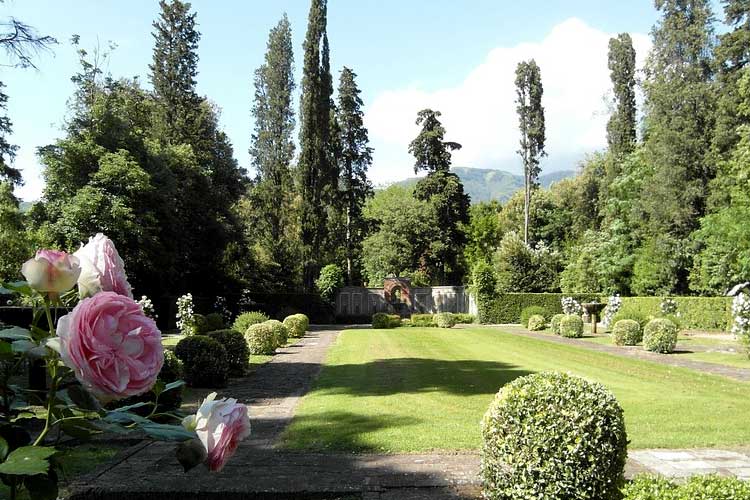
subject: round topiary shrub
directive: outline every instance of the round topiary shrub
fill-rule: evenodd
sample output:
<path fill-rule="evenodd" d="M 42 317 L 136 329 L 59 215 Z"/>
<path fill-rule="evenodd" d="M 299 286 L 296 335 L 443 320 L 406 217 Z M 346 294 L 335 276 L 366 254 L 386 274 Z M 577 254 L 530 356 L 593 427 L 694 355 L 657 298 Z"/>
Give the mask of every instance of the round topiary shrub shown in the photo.
<path fill-rule="evenodd" d="M 270 319 L 267 315 L 262 312 L 257 311 L 253 311 L 240 314 L 235 320 L 233 324 L 232 329 L 242 333 L 246 332 L 249 326 L 256 324 L 262 323 Z"/>
<path fill-rule="evenodd" d="M 550 323 L 550 329 L 554 334 L 559 335 L 560 335 L 560 322 L 563 317 L 565 317 L 565 314 L 556 314 L 552 316 Z"/>
<path fill-rule="evenodd" d="M 579 338 L 583 336 L 583 330 L 584 326 L 582 318 L 577 315 L 569 314 L 560 319 L 560 323 L 559 328 L 561 336 L 571 338 Z"/>
<path fill-rule="evenodd" d="M 623 411 L 613 394 L 600 384 L 567 374 L 546 372 L 519 378 L 504 386 L 495 397 L 482 421 L 483 442 L 481 471 L 485 498 L 493 500 L 528 499 L 563 500 L 612 500 L 621 498 L 620 488 L 625 480 L 623 475 L 627 452 L 627 439 Z"/>
<path fill-rule="evenodd" d="M 434 315 L 434 321 L 437 327 L 442 328 L 450 328 L 454 327 L 456 323 L 456 319 L 453 314 L 445 312 L 443 313 L 439 313 Z"/>
<path fill-rule="evenodd" d="M 225 325 L 223 317 L 220 313 L 215 312 L 205 315 L 205 321 L 207 332 L 217 331 L 225 329 Z"/>
<path fill-rule="evenodd" d="M 540 315 L 546 318 L 547 317 L 547 313 L 546 309 L 540 306 L 528 306 L 522 310 L 520 318 L 520 324 L 525 327 L 528 327 L 528 321 L 531 316 L 536 315 Z"/>
<path fill-rule="evenodd" d="M 622 346 L 622 345 L 633 346 L 642 341 L 643 333 L 640 325 L 636 320 L 624 319 L 616 322 L 613 327 L 612 332 L 612 337 L 614 344 Z"/>
<path fill-rule="evenodd" d="M 289 329 L 281 322 L 277 320 L 269 320 L 263 324 L 269 325 L 272 329 L 276 338 L 277 347 L 285 345 L 290 335 Z"/>
<path fill-rule="evenodd" d="M 664 318 L 656 318 L 648 322 L 644 328 L 643 335 L 643 348 L 649 351 L 661 353 L 669 353 L 673 352 L 677 342 L 678 334 L 678 327 L 671 321 Z"/>
<path fill-rule="evenodd" d="M 417 327 L 432 327 L 436 326 L 434 319 L 434 314 L 411 314 L 411 325 Z"/>
<path fill-rule="evenodd" d="M 528 330 L 535 331 L 539 331 L 544 330 L 546 326 L 546 322 L 544 316 L 536 314 L 530 317 L 528 321 L 528 327 L 527 325 Z"/>
<path fill-rule="evenodd" d="M 384 329 L 389 328 L 390 322 L 388 314 L 384 313 L 375 313 L 372 317 L 372 328 L 377 329 Z"/>
<path fill-rule="evenodd" d="M 205 387 L 210 388 L 226 386 L 228 379 L 228 355 L 226 349 L 216 340 L 207 336 L 195 335 L 181 340 L 175 347 L 175 355 L 182 361 L 185 381 L 192 387 Z"/>
<path fill-rule="evenodd" d="M 284 319 L 283 324 L 287 327 L 288 331 L 288 335 L 291 337 L 302 337 L 308 329 L 309 325 L 309 320 L 307 316 L 303 314 L 295 314 L 288 316 Z"/>
<path fill-rule="evenodd" d="M 268 321 L 262 323 L 250 325 L 244 335 L 245 340 L 249 350 L 250 354 L 259 355 L 272 355 L 278 346 L 278 333 Z"/>
<path fill-rule="evenodd" d="M 227 352 L 227 359 L 229 376 L 238 377 L 244 376 L 249 367 L 249 352 L 247 344 L 243 335 L 235 330 L 229 329 L 223 329 L 214 331 L 208 333 L 207 336 L 216 340 L 223 346 Z"/>
<path fill-rule="evenodd" d="M 401 326 L 401 323 L 402 319 L 399 315 L 395 314 L 388 314 L 388 328 L 396 328 Z"/>

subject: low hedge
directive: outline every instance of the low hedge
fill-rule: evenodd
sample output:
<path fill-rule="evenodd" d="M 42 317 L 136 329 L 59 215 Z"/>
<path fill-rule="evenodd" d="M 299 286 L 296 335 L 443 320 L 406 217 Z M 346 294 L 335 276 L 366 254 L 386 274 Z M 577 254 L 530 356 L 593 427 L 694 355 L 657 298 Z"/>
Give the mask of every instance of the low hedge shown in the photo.
<path fill-rule="evenodd" d="M 451 313 L 444 312 L 446 313 L 441 313 L 435 314 L 434 318 L 436 326 L 440 328 L 451 328 L 455 326 L 456 322 L 455 316 Z"/>
<path fill-rule="evenodd" d="M 436 326 L 434 316 L 433 314 L 412 314 L 410 320 L 410 325 L 414 327 L 432 327 Z"/>
<path fill-rule="evenodd" d="M 583 336 L 583 329 L 584 325 L 581 316 L 570 314 L 561 318 L 560 321 L 559 331 L 561 336 L 569 338 L 579 338 Z"/>
<path fill-rule="evenodd" d="M 397 328 L 395 327 L 401 326 L 401 317 L 397 315 L 393 314 L 381 313 L 375 313 L 372 317 L 372 327 L 376 329 Z"/>
<path fill-rule="evenodd" d="M 722 477 L 717 475 L 695 476 L 689 477 L 684 484 L 678 484 L 660 476 L 642 475 L 637 475 L 623 487 L 623 500 L 731 500 L 750 499 L 750 483 L 731 477 Z"/>
<path fill-rule="evenodd" d="M 627 436 L 622 408 L 612 393 L 601 384 L 568 374 L 552 372 L 545 372 L 518 378 L 507 384 L 499 391 L 482 420 L 483 441 L 481 471 L 485 500 L 535 499 L 620 500 L 627 454 Z"/>
<path fill-rule="evenodd" d="M 622 346 L 622 345 L 633 346 L 642 341 L 643 335 L 641 326 L 637 321 L 630 319 L 622 319 L 615 323 L 612 330 L 612 339 L 614 344 Z"/>
<path fill-rule="evenodd" d="M 457 324 L 472 324 L 474 323 L 476 319 L 474 315 L 466 313 L 454 313 L 454 315 Z"/>
<path fill-rule="evenodd" d="M 488 300 L 478 301 L 479 315 L 484 324 L 516 323 L 519 319 L 523 310 L 531 306 L 538 306 L 543 308 L 549 317 L 555 314 L 562 313 L 561 298 L 569 296 L 580 302 L 588 302 L 594 300 L 606 301 L 606 298 L 598 294 L 573 294 L 551 293 L 505 293 Z"/>
<path fill-rule="evenodd" d="M 528 327 L 528 322 L 531 317 L 536 315 L 541 316 L 546 319 L 551 319 L 551 315 L 548 310 L 543 307 L 539 306 L 530 306 L 523 309 L 520 316 L 520 324 L 525 327 Z"/>
<path fill-rule="evenodd" d="M 231 329 L 222 329 L 206 333 L 207 336 L 216 340 L 223 346 L 227 352 L 227 365 L 230 376 L 237 377 L 243 376 L 249 368 L 249 350 L 243 334 Z"/>
<path fill-rule="evenodd" d="M 529 318 L 527 326 L 528 330 L 535 331 L 540 331 L 545 329 L 546 325 L 546 321 L 543 315 L 535 314 Z"/>
<path fill-rule="evenodd" d="M 216 340 L 207 336 L 195 335 L 180 340 L 174 350 L 176 357 L 182 361 L 184 377 L 187 384 L 193 387 L 217 388 L 226 386 L 228 379 L 228 355 L 226 349 Z"/>

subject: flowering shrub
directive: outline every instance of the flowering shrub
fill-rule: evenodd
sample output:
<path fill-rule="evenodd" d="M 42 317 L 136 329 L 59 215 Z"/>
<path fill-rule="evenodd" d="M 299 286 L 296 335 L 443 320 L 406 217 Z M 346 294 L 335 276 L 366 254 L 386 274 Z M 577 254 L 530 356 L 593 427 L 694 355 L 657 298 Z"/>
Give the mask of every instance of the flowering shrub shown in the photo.
<path fill-rule="evenodd" d="M 146 316 L 155 320 L 158 319 L 158 315 L 155 313 L 155 309 L 151 300 L 147 296 L 143 295 L 137 302 Z"/>
<path fill-rule="evenodd" d="M 185 336 L 190 336 L 196 333 L 196 322 L 194 314 L 193 300 L 191 292 L 177 298 L 177 314 L 176 312 L 177 327 L 181 334 Z"/>
<path fill-rule="evenodd" d="M 607 305 L 604 312 L 602 323 L 604 328 L 608 328 L 613 323 L 613 319 L 615 315 L 620 309 L 622 305 L 622 300 L 618 294 L 614 295 L 609 297 Z"/>
<path fill-rule="evenodd" d="M 222 296 L 217 296 L 214 303 L 214 311 L 222 316 L 223 323 L 227 325 L 231 323 L 232 314 L 228 307 L 226 298 Z"/>
<path fill-rule="evenodd" d="M 668 316 L 672 315 L 679 316 L 678 309 L 678 305 L 675 299 L 669 297 L 665 297 L 660 304 L 660 310 L 662 315 Z"/>
<path fill-rule="evenodd" d="M 0 327 L 0 359 L 11 366 L 19 366 L 23 363 L 43 361 L 47 388 L 9 386 L 7 378 L 0 381 L 0 475 L 9 489 L 9 498 L 17 498 L 25 488 L 31 498 L 56 498 L 60 464 L 52 458 L 56 451 L 54 445 L 67 433 L 77 442 L 91 435 L 106 432 L 145 434 L 153 439 L 178 442 L 177 458 L 187 471 L 204 461 L 210 470 L 219 470 L 250 431 L 246 407 L 233 400 L 216 400 L 212 395 L 205 400 L 198 415 L 187 419 L 185 425 L 161 403 L 185 384 L 182 380 L 166 380 L 179 372 L 179 363 L 171 362 L 166 366 L 160 331 L 148 311 L 153 314 L 153 306 L 145 297 L 139 302 L 133 300 L 123 263 L 110 239 L 98 233 L 75 254 L 54 250 L 40 250 L 21 267 L 26 281 L 0 283 L 0 294 L 18 294 L 23 302 L 33 306 L 30 328 Z M 181 308 L 183 327 L 189 327 L 192 314 L 192 298 L 188 295 Z M 64 304 L 74 308 L 55 323 L 51 308 Z M 29 437 L 31 429 L 35 435 L 33 442 Z M 130 404 L 134 397 L 141 400 Z"/>
<path fill-rule="evenodd" d="M 564 314 L 569 315 L 579 315 L 579 316 L 583 314 L 583 309 L 580 303 L 571 297 L 564 297 L 561 299 L 561 303 L 562 309 Z"/>
<path fill-rule="evenodd" d="M 750 356 L 750 295 L 744 292 L 742 292 L 734 297 L 732 304 L 732 315 L 733 321 L 731 331 L 733 335 L 744 342 L 748 347 L 748 353 Z"/>

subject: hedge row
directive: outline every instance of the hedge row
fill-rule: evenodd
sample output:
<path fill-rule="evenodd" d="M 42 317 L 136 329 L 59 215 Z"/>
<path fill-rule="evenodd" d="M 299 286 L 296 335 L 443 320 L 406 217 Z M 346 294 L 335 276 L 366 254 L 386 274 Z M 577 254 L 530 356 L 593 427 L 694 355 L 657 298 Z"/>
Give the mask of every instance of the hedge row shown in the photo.
<path fill-rule="evenodd" d="M 486 302 L 486 307 L 483 301 L 478 301 L 480 309 L 479 316 L 486 323 L 517 323 L 524 309 L 531 306 L 538 306 L 544 309 L 549 317 L 553 315 L 562 313 L 561 301 L 562 297 L 571 296 L 580 302 L 586 302 L 596 299 L 603 301 L 598 294 L 572 294 L 574 295 L 555 293 L 506 293 L 498 296 Z"/>
<path fill-rule="evenodd" d="M 524 309 L 531 306 L 538 306 L 544 308 L 549 316 L 562 313 L 561 298 L 571 296 L 580 302 L 587 302 L 596 299 L 604 303 L 609 298 L 595 294 L 530 293 L 506 293 L 485 301 L 478 301 L 479 316 L 484 323 L 517 323 Z M 689 329 L 728 330 L 731 325 L 731 297 L 673 297 L 677 303 L 679 316 L 682 328 Z M 662 297 L 622 297 L 622 310 L 637 311 L 647 318 L 659 316 Z"/>

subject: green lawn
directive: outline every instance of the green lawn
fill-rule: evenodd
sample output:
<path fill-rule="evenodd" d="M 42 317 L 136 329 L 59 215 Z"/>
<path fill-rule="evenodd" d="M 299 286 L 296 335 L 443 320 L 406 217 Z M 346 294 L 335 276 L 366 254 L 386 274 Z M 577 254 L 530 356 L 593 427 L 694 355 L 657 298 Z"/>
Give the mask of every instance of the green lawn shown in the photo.
<path fill-rule="evenodd" d="M 474 327 L 469 329 L 402 328 L 393 330 L 351 330 L 343 332 L 329 352 L 325 366 L 311 393 L 304 398 L 291 425 L 282 438 L 286 447 L 298 449 L 404 452 L 431 450 L 476 450 L 481 442 L 479 422 L 494 394 L 502 385 L 519 376 L 543 370 L 568 371 L 603 383 L 615 393 L 624 408 L 632 448 L 737 446 L 750 444 L 750 428 L 737 420 L 750 412 L 750 384 L 688 370 L 604 354 L 584 349 L 505 333 L 497 329 Z"/>

